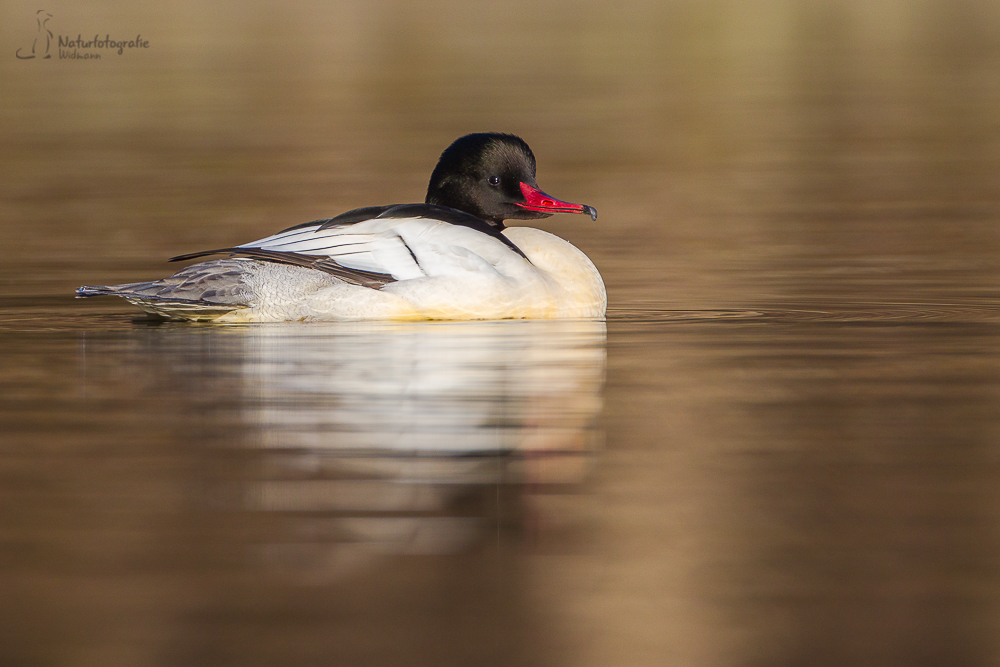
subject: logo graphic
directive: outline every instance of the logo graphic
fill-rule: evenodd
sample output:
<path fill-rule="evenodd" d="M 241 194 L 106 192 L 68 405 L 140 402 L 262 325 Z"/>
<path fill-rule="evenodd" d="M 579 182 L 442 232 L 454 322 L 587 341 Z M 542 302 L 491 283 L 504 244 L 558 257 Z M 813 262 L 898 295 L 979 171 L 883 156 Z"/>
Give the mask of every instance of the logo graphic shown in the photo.
<path fill-rule="evenodd" d="M 47 28 L 46 23 L 54 16 L 43 10 L 36 11 L 37 29 L 37 33 L 31 46 L 30 53 L 21 53 L 26 50 L 20 47 L 16 53 L 16 57 L 20 59 L 33 59 L 37 57 L 44 59 L 52 58 L 49 52 L 53 36 L 52 31 Z"/>
<path fill-rule="evenodd" d="M 104 56 L 115 54 L 121 56 L 127 51 L 131 53 L 150 48 L 149 40 L 143 38 L 141 34 L 136 34 L 134 38 L 116 39 L 108 31 L 102 38 L 99 32 L 93 33 L 93 38 L 85 39 L 80 32 L 74 37 L 62 34 L 56 35 L 49 29 L 47 24 L 53 15 L 44 10 L 37 10 L 36 15 L 37 31 L 30 48 L 24 47 L 17 49 L 15 54 L 18 59 L 24 60 L 35 59 L 49 59 L 53 57 L 52 46 L 57 44 L 58 48 L 56 55 L 60 61 L 65 60 L 76 61 L 102 60 Z"/>

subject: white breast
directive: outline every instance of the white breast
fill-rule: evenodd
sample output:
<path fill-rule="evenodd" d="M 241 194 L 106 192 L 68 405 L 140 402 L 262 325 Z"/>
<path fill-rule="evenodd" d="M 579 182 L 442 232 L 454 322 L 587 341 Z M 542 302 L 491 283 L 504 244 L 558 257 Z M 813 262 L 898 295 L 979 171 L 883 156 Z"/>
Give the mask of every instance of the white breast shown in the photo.
<path fill-rule="evenodd" d="M 522 250 L 539 272 L 547 276 L 556 286 L 552 318 L 592 318 L 605 316 L 607 305 L 606 289 L 602 277 L 593 262 L 580 250 L 560 237 L 538 229 L 523 227 L 511 227 L 502 232 Z"/>

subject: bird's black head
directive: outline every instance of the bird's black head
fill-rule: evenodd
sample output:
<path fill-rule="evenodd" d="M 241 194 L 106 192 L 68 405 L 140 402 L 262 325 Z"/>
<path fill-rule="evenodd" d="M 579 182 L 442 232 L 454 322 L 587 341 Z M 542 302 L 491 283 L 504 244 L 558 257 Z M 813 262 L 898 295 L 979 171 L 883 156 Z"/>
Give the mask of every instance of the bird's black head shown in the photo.
<path fill-rule="evenodd" d="M 586 213 L 596 220 L 596 210 L 588 206 L 560 201 L 544 193 L 538 188 L 535 178 L 535 158 L 527 144 L 517 136 L 498 133 L 477 133 L 463 136 L 451 144 L 442 154 L 431 176 L 425 203 L 455 208 L 473 214 L 502 231 L 504 219 L 533 219 L 549 217 L 553 212 Z"/>

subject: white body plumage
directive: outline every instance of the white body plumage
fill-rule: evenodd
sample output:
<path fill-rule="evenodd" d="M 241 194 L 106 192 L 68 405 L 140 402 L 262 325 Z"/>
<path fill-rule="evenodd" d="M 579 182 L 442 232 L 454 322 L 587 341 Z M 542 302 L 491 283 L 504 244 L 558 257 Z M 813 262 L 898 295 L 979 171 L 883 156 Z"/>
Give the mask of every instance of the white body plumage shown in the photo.
<path fill-rule="evenodd" d="M 379 289 L 350 284 L 318 270 L 250 259 L 240 260 L 245 267 L 241 280 L 245 285 L 248 305 L 220 315 L 207 313 L 196 319 L 214 319 L 220 322 L 264 322 L 298 320 L 417 319 L 593 318 L 605 316 L 606 292 L 600 273 L 586 255 L 571 244 L 550 233 L 530 228 L 508 228 L 502 233 L 525 254 L 525 258 L 500 241 L 467 228 L 428 219 L 375 220 L 339 229 L 302 228 L 240 246 L 331 257 L 348 268 L 388 274 L 396 280 Z M 161 314 L 154 303 L 146 301 L 136 305 Z M 186 320 L 196 314 L 186 312 Z"/>

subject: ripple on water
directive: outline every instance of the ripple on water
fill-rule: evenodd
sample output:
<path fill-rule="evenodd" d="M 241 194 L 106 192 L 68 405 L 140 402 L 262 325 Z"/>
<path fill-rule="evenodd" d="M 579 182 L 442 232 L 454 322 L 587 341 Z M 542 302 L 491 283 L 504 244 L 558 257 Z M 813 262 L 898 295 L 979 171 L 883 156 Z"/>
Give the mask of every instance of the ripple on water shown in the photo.
<path fill-rule="evenodd" d="M 851 304 L 819 308 L 796 306 L 769 306 L 752 309 L 671 310 L 648 307 L 635 307 L 609 308 L 608 319 L 611 323 L 655 324 L 697 322 L 748 321 L 764 323 L 828 322 L 835 323 L 884 323 L 888 324 L 937 322 L 971 324 L 991 324 L 1000 323 L 1000 305 L 968 304 L 915 304 Z"/>
<path fill-rule="evenodd" d="M 608 321 L 614 323 L 643 324 L 699 323 L 728 321 L 770 323 L 885 323 L 890 324 L 942 322 L 946 323 L 987 324 L 1000 323 L 1000 304 L 978 302 L 974 303 L 855 303 L 818 306 L 811 304 L 766 304 L 753 308 L 688 309 L 666 309 L 651 305 L 609 306 Z M 216 326 L 211 324 L 169 323 L 148 319 L 126 304 L 107 301 L 101 304 L 79 300 L 70 295 L 0 297 L 0 331 L 97 331 L 124 330 L 146 326 Z"/>

